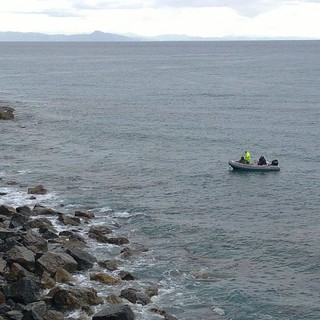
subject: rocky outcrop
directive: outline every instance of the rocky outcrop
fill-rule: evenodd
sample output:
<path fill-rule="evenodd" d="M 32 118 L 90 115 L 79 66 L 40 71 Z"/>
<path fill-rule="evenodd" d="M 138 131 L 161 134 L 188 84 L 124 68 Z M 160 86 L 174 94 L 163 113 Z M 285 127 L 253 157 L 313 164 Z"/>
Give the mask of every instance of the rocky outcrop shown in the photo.
<path fill-rule="evenodd" d="M 116 272 L 125 253 L 131 258 L 147 250 L 144 246 L 135 244 L 122 250 L 121 246 L 129 242 L 127 238 L 119 236 L 110 237 L 114 230 L 107 226 L 87 226 L 94 220 L 94 215 L 85 211 L 75 211 L 74 215 L 57 211 L 38 204 L 33 207 L 23 206 L 15 208 L 4 205 L 0 205 L 0 320 L 4 319 L 35 320 L 33 319 L 54 320 L 67 319 L 69 312 L 77 311 L 80 315 L 79 319 L 94 320 L 108 319 L 130 320 L 135 319 L 132 309 L 122 302 L 127 301 L 145 306 L 151 302 L 151 297 L 158 294 L 157 289 L 143 290 L 137 290 L 133 288 L 125 288 L 128 281 L 136 280 L 132 274 L 123 270 Z M 90 251 L 89 244 L 93 241 L 101 242 L 110 245 L 120 246 L 118 250 L 118 259 L 108 259 L 98 262 L 96 258 Z M 92 282 L 92 287 L 82 287 L 77 285 L 77 278 L 75 274 L 92 269 L 88 276 Z M 104 300 L 94 288 L 98 281 L 100 286 L 104 285 L 114 289 L 115 293 L 109 294 Z M 60 233 L 53 227 L 53 223 L 61 226 L 65 230 Z M 163 311 L 160 315 L 167 319 L 176 319 Z M 95 315 L 93 306 L 104 305 L 101 309 Z M 37 190 L 41 193 L 45 189 L 42 187 Z M 112 275 L 104 271 L 113 271 Z M 121 294 L 116 294 L 122 288 Z"/>
<path fill-rule="evenodd" d="M 42 186 L 44 185 L 37 185 L 36 187 L 32 187 L 28 188 L 28 194 L 40 194 L 42 195 L 47 193 L 47 190 Z"/>
<path fill-rule="evenodd" d="M 0 120 L 13 120 L 14 118 L 14 109 L 10 107 L 6 106 L 0 106 Z"/>

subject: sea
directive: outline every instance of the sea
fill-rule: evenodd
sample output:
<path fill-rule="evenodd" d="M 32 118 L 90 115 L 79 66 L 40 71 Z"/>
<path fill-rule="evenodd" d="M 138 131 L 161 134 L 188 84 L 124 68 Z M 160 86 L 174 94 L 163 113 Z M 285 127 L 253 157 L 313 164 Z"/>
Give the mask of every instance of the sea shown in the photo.
<path fill-rule="evenodd" d="M 103 297 L 113 290 L 119 293 L 126 286 L 142 289 L 153 284 L 158 286 L 159 292 L 148 306 L 131 305 L 138 320 L 155 320 L 164 318 L 149 310 L 155 306 L 182 320 L 320 320 L 320 179 L 319 161 L 320 151 L 320 41 L 213 41 L 209 42 L 148 42 L 62 43 L 56 42 L 0 43 L 0 104 L 14 107 L 14 121 L 0 121 L 0 204 L 13 206 L 41 204 L 72 215 L 77 210 L 86 210 L 96 214 L 92 224 L 112 226 L 117 234 L 128 238 L 132 247 L 147 248 L 131 259 L 123 259 L 120 268 L 133 274 L 137 280 L 113 288 L 90 282 L 87 274 L 78 274 L 78 285 L 95 287 Z M 264 155 L 268 161 L 278 159 L 281 170 L 277 172 L 237 172 L 228 167 L 228 161 L 240 159 L 245 150 L 249 150 L 253 161 Z M 91 252 L 100 260 L 119 255 L 121 247 L 91 242 Z M 26 188 L 41 184 L 47 189 L 48 193 L 31 200 Z"/>

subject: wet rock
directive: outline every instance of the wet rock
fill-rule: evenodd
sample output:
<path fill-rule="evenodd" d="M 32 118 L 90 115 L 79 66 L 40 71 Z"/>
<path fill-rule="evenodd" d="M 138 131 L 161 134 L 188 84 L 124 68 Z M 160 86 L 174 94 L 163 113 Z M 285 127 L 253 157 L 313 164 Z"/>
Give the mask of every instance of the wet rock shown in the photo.
<path fill-rule="evenodd" d="M 60 214 L 61 213 L 57 211 L 50 208 L 48 208 L 38 204 L 36 204 L 33 209 L 33 213 L 35 213 L 37 215 L 50 215 L 52 216 Z"/>
<path fill-rule="evenodd" d="M 124 271 L 120 271 L 119 275 L 122 280 L 126 280 L 127 281 L 131 280 L 135 280 L 135 277 L 129 272 Z"/>
<path fill-rule="evenodd" d="M 155 286 L 153 285 L 151 286 L 147 288 L 146 287 L 145 293 L 150 297 L 157 296 L 159 293 L 159 289 Z"/>
<path fill-rule="evenodd" d="M 106 301 L 112 304 L 118 304 L 122 303 L 122 299 L 116 295 L 115 294 L 111 294 L 106 297 Z"/>
<path fill-rule="evenodd" d="M 133 320 L 135 319 L 134 314 L 131 308 L 127 305 L 113 305 L 104 308 L 93 316 L 92 320 Z"/>
<path fill-rule="evenodd" d="M 116 238 L 108 238 L 108 242 L 106 242 L 110 244 L 119 245 L 128 244 L 129 242 L 129 240 L 127 238 L 123 237 L 118 237 Z"/>
<path fill-rule="evenodd" d="M 95 262 L 97 262 L 97 259 L 91 254 L 85 251 L 78 248 L 71 248 L 67 250 L 67 253 L 71 256 L 77 261 L 78 265 L 77 269 L 80 270 L 86 270 L 92 268 Z"/>
<path fill-rule="evenodd" d="M 69 272 L 62 268 L 58 268 L 55 274 L 54 278 L 56 282 L 60 283 L 64 283 L 71 284 L 75 282 L 75 279 Z"/>
<path fill-rule="evenodd" d="M 5 106 L 1 106 L 0 109 L 0 120 L 13 120 L 14 118 L 14 109 L 10 107 Z"/>
<path fill-rule="evenodd" d="M 44 229 L 41 228 L 39 231 L 40 232 L 43 239 L 47 240 L 51 240 L 58 239 L 59 237 L 56 230 L 52 228 L 46 229 L 48 228 Z"/>
<path fill-rule="evenodd" d="M 150 297 L 148 296 L 144 293 L 140 291 L 138 291 L 132 288 L 128 288 L 121 291 L 120 297 L 122 297 L 126 299 L 132 303 L 137 304 L 146 305 L 150 303 L 151 301 Z"/>
<path fill-rule="evenodd" d="M 16 212 L 16 210 L 12 207 L 7 206 L 5 205 L 1 205 L 0 208 L 0 215 L 9 216 L 13 216 Z"/>
<path fill-rule="evenodd" d="M 90 275 L 90 280 L 98 281 L 105 284 L 111 285 L 118 284 L 119 282 L 119 280 L 105 273 L 101 272 L 102 273 L 95 273 Z"/>
<path fill-rule="evenodd" d="M 66 225 L 79 226 L 81 223 L 80 219 L 77 217 L 69 216 L 62 213 L 59 213 L 58 219 L 62 224 Z"/>
<path fill-rule="evenodd" d="M 47 193 L 47 190 L 42 186 L 44 185 L 36 185 L 38 186 L 28 188 L 27 193 L 30 194 L 38 194 L 43 195 Z"/>
<path fill-rule="evenodd" d="M 76 248 L 81 249 L 88 248 L 88 246 L 83 242 L 76 239 L 71 239 L 66 241 L 65 241 L 63 245 L 63 248 L 66 249 Z"/>
<path fill-rule="evenodd" d="M 73 272 L 77 270 L 77 263 L 71 256 L 66 253 L 51 252 L 47 252 L 41 256 L 37 261 L 37 265 L 41 271 L 45 271 L 54 276 L 56 270 L 60 267 L 68 271 L 69 272 Z"/>
<path fill-rule="evenodd" d="M 164 320 L 176 320 L 178 319 L 173 316 L 169 314 L 164 310 L 157 308 L 153 308 L 149 310 L 163 316 L 164 318 Z"/>
<path fill-rule="evenodd" d="M 95 218 L 95 215 L 92 213 L 85 211 L 75 211 L 75 216 L 78 217 L 82 217 L 87 219 L 91 219 Z"/>
<path fill-rule="evenodd" d="M 106 260 L 104 261 L 99 261 L 98 264 L 102 267 L 110 271 L 113 271 L 118 269 L 119 263 L 117 260 Z"/>
<path fill-rule="evenodd" d="M 39 292 L 39 288 L 35 281 L 32 280 L 28 278 L 21 278 L 12 284 L 7 286 L 4 286 L 2 290 L 7 299 L 11 299 L 15 302 L 27 304 L 30 303 L 37 301 L 40 297 Z"/>
<path fill-rule="evenodd" d="M 77 233 L 69 230 L 66 230 L 61 232 L 60 231 L 59 236 L 65 236 L 69 238 L 70 240 L 75 239 L 84 243 L 86 243 L 85 238 Z"/>
<path fill-rule="evenodd" d="M 122 237 L 112 238 L 108 238 L 107 236 L 103 235 L 99 235 L 90 233 L 89 236 L 97 241 L 97 242 L 111 244 L 117 245 L 121 245 L 129 243 L 129 240 L 126 238 Z"/>
<path fill-rule="evenodd" d="M 51 226 L 52 228 L 52 223 L 49 219 L 45 218 L 38 218 L 36 219 L 32 219 L 25 222 L 23 226 L 25 228 L 28 230 L 29 229 L 46 229 L 46 230 L 50 229 Z"/>
<path fill-rule="evenodd" d="M 129 247 L 124 247 L 120 252 L 122 257 L 126 259 L 136 256 L 137 256 L 143 253 L 143 252 L 147 252 L 148 250 L 149 249 L 144 246 L 139 244 L 133 244 Z"/>
<path fill-rule="evenodd" d="M 59 310 L 76 310 L 81 309 L 82 306 L 88 306 L 102 304 L 104 300 L 98 296 L 96 291 L 92 288 L 70 288 L 66 289 L 62 288 L 58 288 L 53 295 L 53 303 L 55 307 Z"/>
<path fill-rule="evenodd" d="M 30 207 L 25 205 L 26 206 L 21 206 L 16 208 L 16 212 L 27 216 L 31 216 L 32 215 L 32 211 L 31 211 Z"/>
<path fill-rule="evenodd" d="M 89 237 L 90 235 L 90 234 L 103 235 L 109 234 L 112 233 L 112 229 L 110 228 L 109 227 L 96 225 L 97 226 L 91 226 L 89 230 Z"/>

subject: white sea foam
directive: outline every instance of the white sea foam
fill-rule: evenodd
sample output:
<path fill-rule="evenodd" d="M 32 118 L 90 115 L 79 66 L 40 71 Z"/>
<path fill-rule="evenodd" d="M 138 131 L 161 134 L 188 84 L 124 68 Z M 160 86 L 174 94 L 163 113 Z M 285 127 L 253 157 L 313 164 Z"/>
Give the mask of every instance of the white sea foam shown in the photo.
<path fill-rule="evenodd" d="M 31 195 L 29 194 L 25 191 L 21 191 L 21 190 L 9 187 L 5 187 L 0 189 L 1 192 L 6 193 L 6 194 L 0 197 L 0 204 L 16 207 L 24 205 L 28 205 L 31 206 L 35 204 L 36 203 L 53 203 L 57 204 L 58 200 L 58 198 L 56 194 L 51 192 L 44 195 L 36 195 L 36 199 L 31 199 Z"/>
<path fill-rule="evenodd" d="M 213 308 L 213 312 L 214 312 L 218 315 L 225 315 L 225 312 L 222 308 L 218 307 L 211 307 Z"/>

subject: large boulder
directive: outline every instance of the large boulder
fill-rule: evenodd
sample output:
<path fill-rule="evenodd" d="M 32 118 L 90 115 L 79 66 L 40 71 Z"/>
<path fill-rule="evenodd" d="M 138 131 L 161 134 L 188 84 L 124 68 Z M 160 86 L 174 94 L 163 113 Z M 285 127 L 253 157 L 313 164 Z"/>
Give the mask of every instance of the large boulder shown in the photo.
<path fill-rule="evenodd" d="M 20 227 L 29 219 L 28 216 L 25 215 L 20 213 L 15 213 L 12 217 L 10 223 L 9 228 L 16 228 Z"/>
<path fill-rule="evenodd" d="M 57 215 L 61 213 L 53 209 L 45 207 L 41 205 L 38 204 L 34 206 L 33 211 L 36 215 Z"/>
<path fill-rule="evenodd" d="M 23 238 L 22 242 L 26 247 L 32 251 L 37 254 L 42 254 L 48 251 L 48 245 L 46 240 L 37 233 L 31 230 L 28 230 L 26 235 Z"/>
<path fill-rule="evenodd" d="M 36 185 L 38 186 L 28 188 L 27 193 L 30 194 L 39 194 L 43 195 L 47 193 L 47 190 L 42 186 L 44 185 Z"/>
<path fill-rule="evenodd" d="M 131 308 L 127 305 L 124 305 L 121 304 L 117 305 L 113 305 L 106 307 L 97 313 L 92 317 L 92 320 L 134 320 L 135 318 L 134 314 Z"/>
<path fill-rule="evenodd" d="M 60 267 L 66 270 L 71 273 L 77 270 L 77 265 L 78 265 L 74 258 L 72 258 L 69 254 L 61 252 L 47 252 L 41 256 L 37 261 L 37 265 L 42 272 L 44 271 L 48 272 L 51 276 L 54 276 L 58 268 Z"/>
<path fill-rule="evenodd" d="M 140 291 L 138 291 L 132 288 L 122 289 L 120 296 L 126 299 L 132 303 L 137 304 L 146 305 L 150 303 L 151 301 L 150 297 L 145 293 Z"/>
<path fill-rule="evenodd" d="M 31 303 L 37 301 L 40 297 L 39 292 L 39 288 L 35 281 L 29 278 L 24 277 L 18 280 L 12 284 L 7 286 L 4 286 L 2 290 L 4 295 L 7 299 L 11 299 L 15 302 L 26 304 Z"/>
<path fill-rule="evenodd" d="M 14 246 L 13 248 L 6 252 L 5 257 L 4 255 L 5 258 L 10 264 L 15 262 L 19 264 L 25 268 L 30 271 L 34 271 L 35 269 L 35 253 L 27 248 L 22 246 Z"/>
<path fill-rule="evenodd" d="M 97 292 L 92 288 L 59 288 L 54 290 L 52 300 L 54 307 L 59 310 L 66 311 L 76 310 L 80 309 L 84 306 L 97 305 L 103 303 L 103 299 L 97 295 Z"/>
<path fill-rule="evenodd" d="M 8 216 L 12 216 L 16 213 L 16 209 L 15 208 L 4 205 L 1 205 L 0 208 L 0 215 Z"/>
<path fill-rule="evenodd" d="M 66 225 L 79 226 L 81 223 L 81 221 L 79 217 L 75 217 L 63 214 L 64 213 L 60 213 L 58 216 L 58 220 L 63 224 Z"/>
<path fill-rule="evenodd" d="M 105 273 L 101 272 L 97 273 L 95 273 L 90 275 L 90 280 L 98 281 L 99 282 L 109 285 L 114 285 L 119 283 L 119 280 Z"/>
<path fill-rule="evenodd" d="M 52 226 L 52 222 L 48 219 L 44 217 L 42 217 L 35 219 L 31 219 L 24 223 L 23 227 L 26 229 L 46 229 L 46 230 L 51 228 Z"/>
<path fill-rule="evenodd" d="M 92 268 L 95 262 L 97 262 L 97 259 L 91 254 L 85 251 L 78 248 L 73 247 L 69 249 L 68 248 L 67 253 L 71 256 L 77 261 L 78 265 L 77 269 L 80 270 L 86 270 Z"/>

